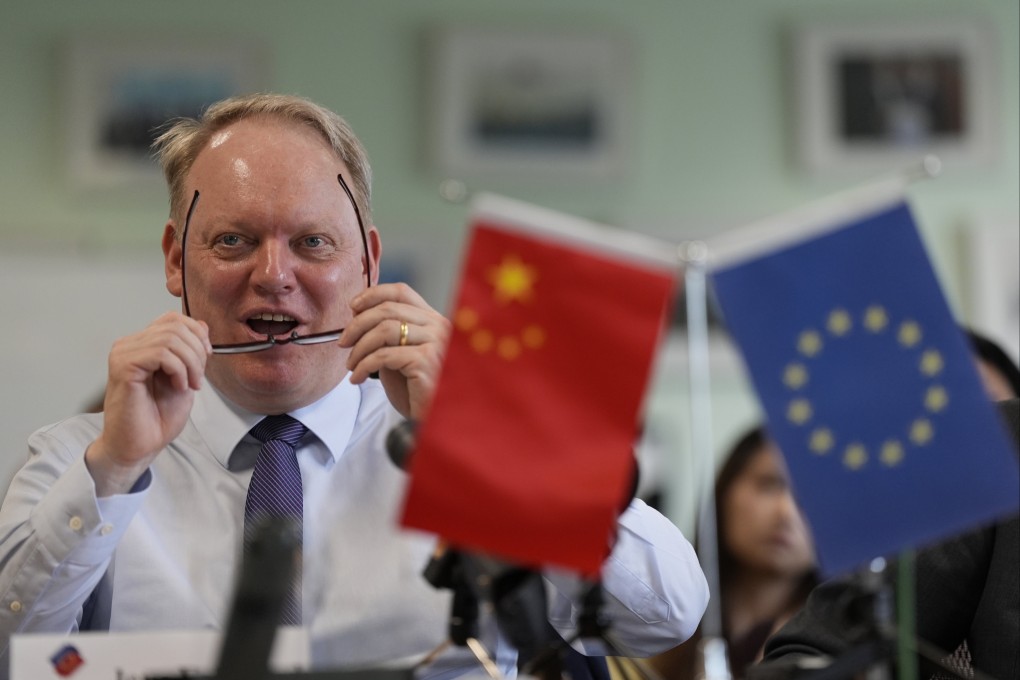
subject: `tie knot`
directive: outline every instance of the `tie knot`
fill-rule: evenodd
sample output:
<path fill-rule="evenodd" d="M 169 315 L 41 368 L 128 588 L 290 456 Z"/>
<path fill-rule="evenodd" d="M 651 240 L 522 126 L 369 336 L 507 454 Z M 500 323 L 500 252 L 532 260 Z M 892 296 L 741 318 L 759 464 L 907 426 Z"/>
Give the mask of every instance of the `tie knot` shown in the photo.
<path fill-rule="evenodd" d="M 306 427 L 299 421 L 287 415 L 276 415 L 265 418 L 252 428 L 251 434 L 262 443 L 269 441 L 281 441 L 293 447 L 307 431 Z"/>

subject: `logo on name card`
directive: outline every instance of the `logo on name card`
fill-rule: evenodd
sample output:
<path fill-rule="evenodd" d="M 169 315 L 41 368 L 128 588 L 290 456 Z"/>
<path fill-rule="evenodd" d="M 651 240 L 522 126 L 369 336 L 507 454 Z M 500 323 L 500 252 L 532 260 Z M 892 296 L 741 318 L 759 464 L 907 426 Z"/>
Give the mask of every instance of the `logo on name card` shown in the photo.
<path fill-rule="evenodd" d="M 69 677 L 81 666 L 85 663 L 79 651 L 73 645 L 67 644 L 59 649 L 50 659 L 56 673 L 62 677 Z"/>

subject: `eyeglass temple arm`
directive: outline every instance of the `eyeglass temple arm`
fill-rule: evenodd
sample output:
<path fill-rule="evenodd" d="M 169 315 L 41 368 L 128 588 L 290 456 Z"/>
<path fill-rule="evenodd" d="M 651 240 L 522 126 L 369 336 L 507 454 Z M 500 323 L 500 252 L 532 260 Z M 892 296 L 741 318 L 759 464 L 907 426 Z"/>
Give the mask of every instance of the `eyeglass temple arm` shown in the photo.
<path fill-rule="evenodd" d="M 359 227 L 363 244 L 363 251 L 365 255 L 365 266 L 367 286 L 371 287 L 372 283 L 370 254 L 368 248 L 366 229 L 362 218 L 358 204 L 354 197 L 352 192 L 343 178 L 342 174 L 338 173 L 337 178 L 341 186 L 351 202 L 355 212 Z"/>
<path fill-rule="evenodd" d="M 180 262 L 182 285 L 182 299 L 185 315 L 191 318 L 190 307 L 187 296 L 186 279 L 186 268 L 185 264 L 186 242 L 188 230 L 193 213 L 199 200 L 200 194 L 198 190 L 195 191 L 187 213 L 181 237 L 181 258 Z"/>

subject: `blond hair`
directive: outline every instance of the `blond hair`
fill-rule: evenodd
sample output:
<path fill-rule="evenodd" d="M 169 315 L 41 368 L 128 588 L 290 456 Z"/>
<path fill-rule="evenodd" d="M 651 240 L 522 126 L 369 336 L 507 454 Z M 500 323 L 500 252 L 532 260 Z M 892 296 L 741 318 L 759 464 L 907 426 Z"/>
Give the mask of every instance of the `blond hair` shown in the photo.
<path fill-rule="evenodd" d="M 366 151 L 347 122 L 337 114 L 305 98 L 289 95 L 259 93 L 225 99 L 212 105 L 197 118 L 177 118 L 153 143 L 153 151 L 162 168 L 169 192 L 170 212 L 177 226 L 178 236 L 182 230 L 186 198 L 184 194 L 185 179 L 199 153 L 215 133 L 238 121 L 253 118 L 275 118 L 307 126 L 319 133 L 349 170 L 351 177 L 345 177 L 354 195 L 359 210 L 366 224 L 371 224 L 371 170 Z"/>

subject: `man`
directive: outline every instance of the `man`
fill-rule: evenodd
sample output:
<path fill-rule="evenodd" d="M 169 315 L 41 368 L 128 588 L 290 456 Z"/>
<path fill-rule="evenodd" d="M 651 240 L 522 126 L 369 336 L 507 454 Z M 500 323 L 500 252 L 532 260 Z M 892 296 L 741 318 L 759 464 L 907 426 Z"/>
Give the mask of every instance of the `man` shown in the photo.
<path fill-rule="evenodd" d="M 445 638 L 450 594 L 430 587 L 421 576 L 436 539 L 397 528 L 397 515 L 406 479 L 384 455 L 385 436 L 401 418 L 421 418 L 433 392 L 450 324 L 405 284 L 376 285 L 382 245 L 370 218 L 370 170 L 361 145 L 342 118 L 304 99 L 259 94 L 215 104 L 200 120 L 179 122 L 156 143 L 170 190 L 171 214 L 163 236 L 167 289 L 182 300 L 183 313 L 166 313 L 139 333 L 117 342 L 111 350 L 104 415 L 74 417 L 38 432 L 30 439 L 31 458 L 14 480 L 0 514 L 0 620 L 5 656 L 13 633 L 222 627 L 241 550 L 246 511 L 265 498 L 252 499 L 263 462 L 258 424 L 267 416 L 290 415 L 298 424 L 288 464 L 299 467 L 304 556 L 297 619 L 311 634 L 315 664 L 323 667 L 417 660 Z M 707 603 L 706 585 L 691 546 L 667 520 L 637 501 L 624 513 L 603 580 L 612 631 L 624 653 L 643 657 L 679 643 L 693 632 Z M 570 575 L 548 574 L 550 621 L 566 635 L 574 627 L 576 584 Z M 454 650 L 433 667 L 455 675 L 478 668 L 467 650 Z M 515 652 L 490 629 L 484 638 L 505 673 L 513 674 Z M 343 328 L 336 343 L 297 344 L 305 340 Z"/>
<path fill-rule="evenodd" d="M 1020 517 L 1013 515 L 993 524 L 918 551 L 914 567 L 916 587 L 915 606 L 916 637 L 927 644 L 920 651 L 929 653 L 919 660 L 920 678 L 929 678 L 941 670 L 931 657 L 950 653 L 966 641 L 974 669 L 991 678 L 1020 678 Z M 798 669 L 827 664 L 850 653 L 853 648 L 875 640 L 874 626 L 870 625 L 867 598 L 853 580 L 845 578 L 829 581 L 814 589 L 803 610 L 767 642 L 764 661 L 749 676 L 760 680 L 796 677 Z M 1020 447 L 1020 399 L 999 402 L 999 407 L 1018 447 Z"/>

